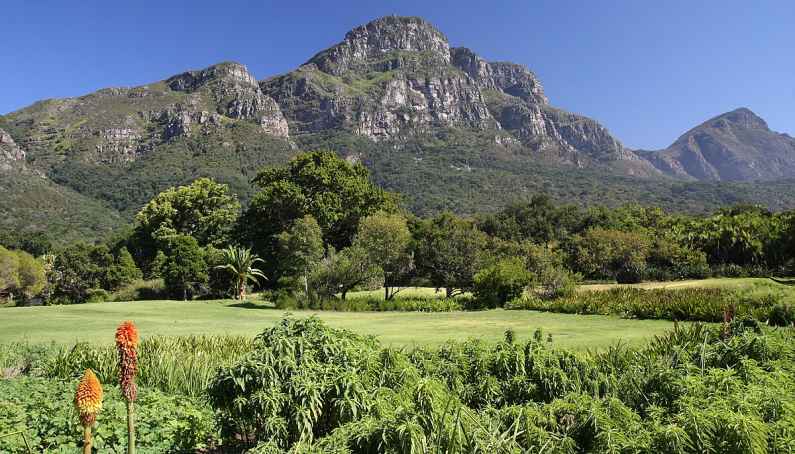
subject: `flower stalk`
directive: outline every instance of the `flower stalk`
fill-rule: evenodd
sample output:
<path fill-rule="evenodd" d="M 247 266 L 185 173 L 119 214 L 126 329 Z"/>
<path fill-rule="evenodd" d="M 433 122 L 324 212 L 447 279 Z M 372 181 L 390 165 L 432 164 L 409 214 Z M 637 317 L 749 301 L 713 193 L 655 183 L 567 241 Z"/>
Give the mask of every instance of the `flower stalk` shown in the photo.
<path fill-rule="evenodd" d="M 97 416 L 102 407 L 103 392 L 101 384 L 95 374 L 91 369 L 87 369 L 78 385 L 75 396 L 75 407 L 78 413 L 83 430 L 83 454 L 90 454 L 92 451 L 92 428 L 96 421 Z"/>
<path fill-rule="evenodd" d="M 116 329 L 116 345 L 119 356 L 120 385 L 121 391 L 127 403 L 128 454 L 135 454 L 135 432 L 134 402 L 137 397 L 137 386 L 135 382 L 135 377 L 137 370 L 137 346 L 139 341 L 139 337 L 137 329 L 132 321 L 125 321 Z"/>

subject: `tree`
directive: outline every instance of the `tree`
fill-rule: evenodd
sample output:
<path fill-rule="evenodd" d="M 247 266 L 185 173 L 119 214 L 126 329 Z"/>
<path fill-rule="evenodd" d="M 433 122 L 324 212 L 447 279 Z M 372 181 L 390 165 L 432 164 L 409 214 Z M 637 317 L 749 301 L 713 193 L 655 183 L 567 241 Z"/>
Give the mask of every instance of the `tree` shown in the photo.
<path fill-rule="evenodd" d="M 142 272 L 136 265 L 130 253 L 126 247 L 122 247 L 117 253 L 113 264 L 108 271 L 107 282 L 108 286 L 108 290 L 114 290 L 122 287 L 142 278 Z"/>
<path fill-rule="evenodd" d="M 106 246 L 94 246 L 83 243 L 76 243 L 57 254 L 53 264 L 53 272 L 56 277 L 55 286 L 55 295 L 67 298 L 71 302 L 81 302 L 85 300 L 89 290 L 106 287 L 108 270 L 113 264 L 113 258 Z"/>
<path fill-rule="evenodd" d="M 12 251 L 0 246 L 0 293 L 4 293 L 12 295 L 20 287 L 19 273 L 18 256 Z"/>
<path fill-rule="evenodd" d="M 135 217 L 136 226 L 130 242 L 136 255 L 149 271 L 149 266 L 154 258 L 160 242 L 172 235 L 188 235 L 194 237 L 200 246 L 224 246 L 229 242 L 231 233 L 240 212 L 240 203 L 235 195 L 231 194 L 227 185 L 218 183 L 208 178 L 200 178 L 188 185 L 169 189 L 160 193 L 143 207 Z"/>
<path fill-rule="evenodd" d="M 474 292 L 477 299 L 487 308 L 495 308 L 522 295 L 525 289 L 532 281 L 533 276 L 527 269 L 524 260 L 518 257 L 514 257 L 500 260 L 496 263 L 481 270 L 474 277 Z"/>
<path fill-rule="evenodd" d="M 303 284 L 305 295 L 309 295 L 309 275 L 311 271 L 323 258 L 325 250 L 321 230 L 316 220 L 311 215 L 307 215 L 294 221 L 288 230 L 281 233 L 277 236 L 278 246 L 279 266 L 282 276 L 300 276 Z"/>
<path fill-rule="evenodd" d="M 323 233 L 325 242 L 338 250 L 350 245 L 360 219 L 381 210 L 394 211 L 397 205 L 395 196 L 377 187 L 370 181 L 367 169 L 361 164 L 352 164 L 342 159 L 332 152 L 320 151 L 302 154 L 291 160 L 286 166 L 265 168 L 253 181 L 260 189 L 253 199 L 241 222 L 241 233 L 246 240 L 253 245 L 258 253 L 268 255 L 277 248 L 275 236 L 288 229 L 294 221 L 307 215 L 314 216 Z"/>
<path fill-rule="evenodd" d="M 646 265 L 646 261 L 651 249 L 651 240 L 641 232 L 628 232 L 598 228 L 588 229 L 577 241 L 576 252 L 576 262 L 580 270 L 589 275 L 600 277 L 612 277 L 623 283 L 639 282 Z"/>
<path fill-rule="evenodd" d="M 337 253 L 332 247 L 326 256 L 317 266 L 310 277 L 311 286 L 322 296 L 329 298 L 339 293 L 344 301 L 348 292 L 354 288 L 361 286 L 369 288 L 375 288 L 383 284 L 381 280 L 384 272 L 370 261 L 366 250 L 357 245 L 353 245 Z"/>
<path fill-rule="evenodd" d="M 24 251 L 17 251 L 18 262 L 19 290 L 25 298 L 29 299 L 41 293 L 44 289 L 47 282 L 44 264 L 28 253 Z"/>
<path fill-rule="evenodd" d="M 414 255 L 418 272 L 422 275 L 428 277 L 435 286 L 446 289 L 446 295 L 450 297 L 472 287 L 474 275 L 479 269 L 483 259 L 488 239 L 471 221 L 459 218 L 449 213 L 444 213 L 432 219 L 420 222 L 414 234 L 415 238 Z"/>
<path fill-rule="evenodd" d="M 229 271 L 233 276 L 236 292 L 235 299 L 244 300 L 246 295 L 246 286 L 249 280 L 257 284 L 259 278 L 267 279 L 262 271 L 254 267 L 258 262 L 265 263 L 261 258 L 251 253 L 251 249 L 230 246 L 223 251 L 225 264 L 217 266 L 218 269 L 224 269 Z"/>
<path fill-rule="evenodd" d="M 208 277 L 204 251 L 199 245 L 198 241 L 190 235 L 174 235 L 168 239 L 164 254 L 166 258 L 163 264 L 161 272 L 163 277 L 166 289 L 173 295 L 179 295 L 186 301 L 196 287 L 207 282 Z"/>
<path fill-rule="evenodd" d="M 381 269 L 383 273 L 385 300 L 391 300 L 399 290 L 397 288 L 413 268 L 413 257 L 409 250 L 412 237 L 405 219 L 402 215 L 379 212 L 361 220 L 355 239 L 354 244 L 363 248 L 367 253 L 370 261 Z"/>

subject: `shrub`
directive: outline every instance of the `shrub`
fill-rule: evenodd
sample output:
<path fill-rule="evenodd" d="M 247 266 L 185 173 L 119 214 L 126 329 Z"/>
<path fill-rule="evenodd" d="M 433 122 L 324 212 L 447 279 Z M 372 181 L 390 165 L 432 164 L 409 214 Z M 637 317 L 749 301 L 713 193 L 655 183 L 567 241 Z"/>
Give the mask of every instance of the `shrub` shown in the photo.
<path fill-rule="evenodd" d="M 551 299 L 572 297 L 576 293 L 579 277 L 570 271 L 562 267 L 548 267 L 536 276 L 534 284 L 535 293 L 542 299 Z"/>
<path fill-rule="evenodd" d="M 166 299 L 168 295 L 165 289 L 164 283 L 162 279 L 154 279 L 150 280 L 138 280 L 110 294 L 110 301 L 132 301 L 153 300 Z"/>
<path fill-rule="evenodd" d="M 83 302 L 90 303 L 98 303 L 105 302 L 110 300 L 110 294 L 106 290 L 102 289 L 91 289 L 86 291 L 85 301 Z"/>
<path fill-rule="evenodd" d="M 527 270 L 523 260 L 517 257 L 502 260 L 478 272 L 474 278 L 474 294 L 482 308 L 492 308 L 501 306 L 506 302 L 520 296 L 532 280 L 532 274 Z"/>

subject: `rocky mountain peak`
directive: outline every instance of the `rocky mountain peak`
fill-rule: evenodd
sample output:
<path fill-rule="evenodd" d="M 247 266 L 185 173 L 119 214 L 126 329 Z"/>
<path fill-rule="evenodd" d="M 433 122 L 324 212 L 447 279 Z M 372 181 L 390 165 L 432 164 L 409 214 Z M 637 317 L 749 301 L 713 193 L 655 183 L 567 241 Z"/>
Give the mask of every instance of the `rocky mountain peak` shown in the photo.
<path fill-rule="evenodd" d="M 166 83 L 172 90 L 190 93 L 201 91 L 208 91 L 217 105 L 218 113 L 236 119 L 252 119 L 259 122 L 265 131 L 276 136 L 289 137 L 289 130 L 288 125 L 275 101 L 263 93 L 256 79 L 248 70 L 246 66 L 235 62 L 223 62 L 201 70 L 185 72 L 167 79 Z M 187 123 L 183 120 L 192 116 L 201 116 L 199 111 L 193 112 L 180 112 L 179 124 Z M 180 126 L 179 130 L 187 129 Z"/>
<path fill-rule="evenodd" d="M 690 130 L 681 136 L 667 149 L 656 152 L 646 152 L 645 156 L 661 171 L 674 176 L 702 180 L 769 180 L 795 177 L 795 140 L 785 134 L 780 134 L 770 130 L 766 122 L 752 111 L 743 107 L 717 116 Z"/>
<path fill-rule="evenodd" d="M 308 62 L 316 65 L 321 71 L 335 75 L 339 75 L 385 58 L 396 52 L 411 52 L 428 54 L 429 59 L 445 64 L 450 64 L 450 48 L 447 38 L 430 23 L 419 17 L 386 16 L 372 21 L 348 32 L 342 42 L 316 55 Z"/>
<path fill-rule="evenodd" d="M 246 66 L 235 62 L 223 62 L 201 70 L 188 71 L 172 77 L 166 80 L 166 84 L 173 90 L 178 91 L 191 92 L 199 89 L 213 82 L 229 85 L 234 84 L 247 85 L 253 87 L 257 87 L 257 80 L 248 70 Z"/>
<path fill-rule="evenodd" d="M 714 127 L 721 127 L 732 126 L 753 129 L 769 129 L 767 124 L 764 120 L 749 109 L 745 107 L 742 107 L 723 114 L 708 121 Z"/>

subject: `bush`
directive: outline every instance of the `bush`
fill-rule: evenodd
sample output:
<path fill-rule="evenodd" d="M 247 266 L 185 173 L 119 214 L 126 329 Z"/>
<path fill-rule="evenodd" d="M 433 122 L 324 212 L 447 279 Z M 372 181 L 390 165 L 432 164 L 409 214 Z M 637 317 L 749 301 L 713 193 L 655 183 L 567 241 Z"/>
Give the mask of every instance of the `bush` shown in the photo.
<path fill-rule="evenodd" d="M 535 277 L 534 287 L 536 295 L 542 299 L 551 299 L 572 297 L 576 293 L 579 277 L 570 271 L 562 267 L 548 267 Z"/>
<path fill-rule="evenodd" d="M 745 322 L 734 322 L 727 336 L 720 328 L 696 324 L 675 329 L 642 348 L 615 347 L 600 353 L 575 353 L 548 347 L 542 331 L 506 334 L 506 341 L 491 345 L 475 340 L 448 343 L 437 349 L 418 349 L 408 352 L 382 348 L 373 339 L 326 327 L 318 320 L 286 320 L 260 335 L 253 352 L 234 365 L 220 369 L 210 389 L 210 399 L 222 428 L 224 448 L 239 441 L 260 453 L 304 452 L 318 453 L 412 452 L 412 447 L 421 446 L 423 452 L 532 452 L 542 445 L 550 452 L 664 452 L 791 452 L 795 441 L 792 430 L 795 413 L 795 382 L 789 370 L 795 356 L 791 331 L 764 332 Z"/>
<path fill-rule="evenodd" d="M 154 279 L 150 280 L 138 280 L 110 294 L 110 301 L 132 301 L 155 300 L 166 299 L 168 296 L 162 279 Z"/>
<path fill-rule="evenodd" d="M 531 283 L 533 275 L 527 270 L 523 260 L 517 257 L 500 260 L 495 264 L 480 271 L 474 276 L 474 294 L 481 308 L 493 308 L 501 306 L 506 302 L 514 299 L 521 295 L 526 287 Z"/>
<path fill-rule="evenodd" d="M 110 294 L 106 290 L 102 289 L 90 289 L 86 291 L 85 303 L 99 303 L 103 302 L 110 301 Z"/>

